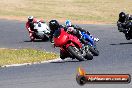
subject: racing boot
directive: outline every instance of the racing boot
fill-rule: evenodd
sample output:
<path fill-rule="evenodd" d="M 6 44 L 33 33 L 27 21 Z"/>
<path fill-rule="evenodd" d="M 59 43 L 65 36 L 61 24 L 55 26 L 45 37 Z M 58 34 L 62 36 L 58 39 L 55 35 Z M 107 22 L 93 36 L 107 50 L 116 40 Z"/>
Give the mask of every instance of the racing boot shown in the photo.
<path fill-rule="evenodd" d="M 94 41 L 98 42 L 99 40 L 99 38 L 94 38 Z"/>

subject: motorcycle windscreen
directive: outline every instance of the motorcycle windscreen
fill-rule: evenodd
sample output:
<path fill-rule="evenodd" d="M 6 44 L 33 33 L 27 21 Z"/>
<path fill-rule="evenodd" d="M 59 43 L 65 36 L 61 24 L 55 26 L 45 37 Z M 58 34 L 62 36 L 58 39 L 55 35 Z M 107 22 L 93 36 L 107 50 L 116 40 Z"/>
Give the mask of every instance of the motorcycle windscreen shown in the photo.
<path fill-rule="evenodd" d="M 42 26 L 44 33 L 49 34 L 50 32 L 50 30 L 48 26 L 44 23 L 42 23 Z"/>
<path fill-rule="evenodd" d="M 42 23 L 38 22 L 39 23 L 34 23 L 34 29 L 37 29 L 38 32 L 43 32 L 44 30 L 44 25 Z"/>
<path fill-rule="evenodd" d="M 46 28 L 47 27 L 46 24 L 39 22 L 35 23 L 34 24 L 34 29 L 38 32 L 36 34 L 40 36 L 43 36 L 45 32 L 46 33 L 50 33 L 49 32 Z"/>
<path fill-rule="evenodd" d="M 66 42 L 67 38 L 67 35 L 66 37 L 67 33 L 63 30 L 65 29 L 59 29 L 55 31 L 54 36 L 54 43 L 56 46 L 60 46 L 64 45 L 67 41 Z"/>

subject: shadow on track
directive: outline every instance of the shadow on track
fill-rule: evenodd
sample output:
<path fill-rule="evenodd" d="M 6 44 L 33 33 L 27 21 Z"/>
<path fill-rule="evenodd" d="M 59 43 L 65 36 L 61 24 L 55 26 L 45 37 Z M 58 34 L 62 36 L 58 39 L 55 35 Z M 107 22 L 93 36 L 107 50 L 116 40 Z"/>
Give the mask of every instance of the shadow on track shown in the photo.
<path fill-rule="evenodd" d="M 50 40 L 36 40 L 32 41 L 28 40 L 23 41 L 26 42 L 48 42 Z"/>
<path fill-rule="evenodd" d="M 65 60 L 61 60 L 63 61 L 50 62 L 51 63 L 80 63 L 80 61 L 74 60 L 67 60 L 69 61 Z M 85 61 L 81 61 L 81 62 L 90 61 L 88 60 L 83 60 Z"/>
<path fill-rule="evenodd" d="M 66 62 L 75 63 L 79 63 L 79 61 L 75 61 L 71 60 L 73 61 L 68 61 L 62 60 L 62 61 L 50 62 L 51 63 L 68 63 Z"/>
<path fill-rule="evenodd" d="M 112 45 L 123 45 L 132 44 L 132 42 L 127 42 L 129 43 L 123 43 L 113 44 L 109 44 Z"/>

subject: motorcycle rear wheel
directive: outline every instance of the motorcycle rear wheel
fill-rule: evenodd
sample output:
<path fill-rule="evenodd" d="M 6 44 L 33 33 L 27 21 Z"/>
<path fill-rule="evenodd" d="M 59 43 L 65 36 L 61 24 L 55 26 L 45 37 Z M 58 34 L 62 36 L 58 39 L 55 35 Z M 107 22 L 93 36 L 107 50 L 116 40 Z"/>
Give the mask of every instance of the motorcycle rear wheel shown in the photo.
<path fill-rule="evenodd" d="M 89 49 L 91 53 L 95 56 L 99 56 L 99 52 L 96 48 L 90 47 Z"/>
<path fill-rule="evenodd" d="M 82 54 L 78 48 L 71 46 L 69 46 L 68 49 L 69 53 L 73 56 L 78 60 L 80 61 L 84 61 L 84 58 Z"/>
<path fill-rule="evenodd" d="M 50 38 L 45 37 L 41 40 L 44 41 L 48 41 L 49 39 Z"/>
<path fill-rule="evenodd" d="M 85 58 L 88 60 L 92 60 L 93 58 L 93 54 L 92 56 L 91 52 L 87 51 L 86 54 Z"/>
<path fill-rule="evenodd" d="M 131 39 L 128 34 L 125 34 L 126 39 L 129 40 Z"/>

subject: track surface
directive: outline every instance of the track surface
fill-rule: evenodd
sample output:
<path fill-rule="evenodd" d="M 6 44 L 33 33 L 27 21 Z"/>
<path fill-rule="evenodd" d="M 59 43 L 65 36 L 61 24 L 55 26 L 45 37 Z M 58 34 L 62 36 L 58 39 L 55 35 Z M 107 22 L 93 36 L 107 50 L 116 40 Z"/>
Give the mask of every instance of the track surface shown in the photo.
<path fill-rule="evenodd" d="M 96 57 L 91 61 L 78 62 L 74 60 L 74 61 L 70 60 L 61 62 L 56 62 L 41 64 L 28 66 L 14 67 L 4 68 L 0 68 L 0 88 L 82 88 L 116 88 L 132 88 L 132 83 L 128 84 L 88 84 L 83 86 L 79 86 L 76 82 L 75 78 L 77 71 L 77 67 L 81 66 L 85 69 L 87 73 L 94 73 L 94 74 L 98 73 L 102 74 L 111 73 L 118 73 L 116 74 L 123 73 L 132 74 L 132 40 L 128 41 L 125 38 L 123 34 L 118 32 L 116 26 L 114 25 L 79 25 L 84 28 L 89 30 L 92 34 L 100 39 L 98 43 L 98 48 L 100 52 L 100 56 Z M 1 19 L 0 24 L 0 47 L 3 48 L 32 48 L 45 50 L 54 52 L 58 53 L 60 49 L 56 48 L 53 48 L 51 44 L 48 42 L 43 42 L 39 41 L 33 42 L 29 42 L 28 34 L 24 26 L 25 26 L 24 22 L 15 21 L 11 21 L 7 20 L 3 21 Z"/>

